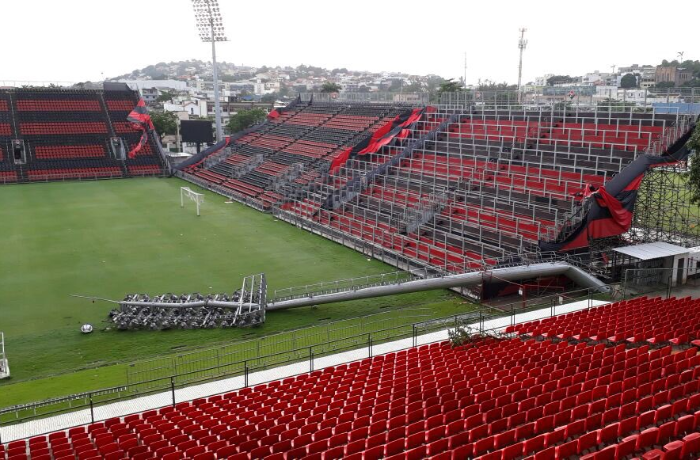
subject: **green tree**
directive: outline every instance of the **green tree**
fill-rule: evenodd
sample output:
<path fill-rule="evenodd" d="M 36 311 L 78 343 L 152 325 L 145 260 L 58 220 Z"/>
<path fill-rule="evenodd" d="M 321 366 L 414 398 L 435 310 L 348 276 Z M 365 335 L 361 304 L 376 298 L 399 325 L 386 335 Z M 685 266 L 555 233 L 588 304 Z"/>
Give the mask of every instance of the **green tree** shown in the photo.
<path fill-rule="evenodd" d="M 460 92 L 464 90 L 463 86 L 461 82 L 454 81 L 453 79 L 449 79 L 444 81 L 439 85 L 438 94 L 441 95 L 444 93 L 453 93 Z"/>
<path fill-rule="evenodd" d="M 287 86 L 283 84 L 281 85 L 280 86 L 280 91 L 279 89 L 278 95 L 280 98 L 289 96 L 290 91 L 288 86 Z"/>
<path fill-rule="evenodd" d="M 675 87 L 675 86 L 674 82 L 666 81 L 668 82 L 660 82 L 655 84 L 655 88 L 663 89 L 664 88 L 671 88 Z"/>
<path fill-rule="evenodd" d="M 166 91 L 161 94 L 157 97 L 156 102 L 167 102 L 171 101 L 174 95 L 172 92 Z"/>
<path fill-rule="evenodd" d="M 421 83 L 417 81 L 414 81 L 409 84 L 404 86 L 403 87 L 403 92 L 408 93 L 418 93 L 423 91 L 423 87 Z"/>
<path fill-rule="evenodd" d="M 326 82 L 322 85 L 321 89 L 321 93 L 336 93 L 340 91 L 341 89 L 340 85 L 336 83 L 330 82 Z"/>
<path fill-rule="evenodd" d="M 621 79 L 620 86 L 624 89 L 636 88 L 637 86 L 637 77 L 633 74 L 625 74 Z"/>
<path fill-rule="evenodd" d="M 265 110 L 258 108 L 252 108 L 254 109 L 242 110 L 230 118 L 227 127 L 229 132 L 233 134 L 248 128 L 265 120 L 267 114 Z"/>
<path fill-rule="evenodd" d="M 488 80 L 483 81 L 485 82 L 479 84 L 477 88 L 478 91 L 500 91 L 513 90 L 517 90 L 517 85 L 510 85 L 506 82 L 498 83 Z"/>
<path fill-rule="evenodd" d="M 177 132 L 177 117 L 174 113 L 170 112 L 154 112 L 150 114 L 151 119 L 155 127 L 156 131 L 161 138 L 165 135 L 175 135 Z"/>
<path fill-rule="evenodd" d="M 403 80 L 399 79 L 392 79 L 390 85 L 388 89 L 389 92 L 400 92 L 402 89 L 403 84 Z"/>
<path fill-rule="evenodd" d="M 687 82 L 682 85 L 684 87 L 691 87 L 696 88 L 700 87 L 700 78 L 695 78 Z"/>
<path fill-rule="evenodd" d="M 557 84 L 561 84 L 572 83 L 576 80 L 568 75 L 556 75 L 547 79 L 547 86 L 553 86 Z"/>
<path fill-rule="evenodd" d="M 235 82 L 243 80 L 249 78 L 249 75 L 243 75 L 239 74 L 237 75 L 224 75 L 220 77 L 223 82 Z"/>
<path fill-rule="evenodd" d="M 694 204 L 700 204 L 700 123 L 696 125 L 693 135 L 688 143 L 688 149 L 695 150 L 690 159 L 690 165 L 688 177 L 688 184 L 690 191 L 690 201 Z"/>

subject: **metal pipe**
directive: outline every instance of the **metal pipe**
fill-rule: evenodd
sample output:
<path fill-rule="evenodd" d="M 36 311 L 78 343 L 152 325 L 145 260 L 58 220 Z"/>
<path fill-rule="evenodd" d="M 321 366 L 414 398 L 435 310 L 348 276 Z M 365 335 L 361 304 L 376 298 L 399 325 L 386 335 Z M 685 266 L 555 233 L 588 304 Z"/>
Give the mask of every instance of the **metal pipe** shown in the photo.
<path fill-rule="evenodd" d="M 267 305 L 267 310 L 277 310 L 353 300 L 416 292 L 437 289 L 471 286 L 480 284 L 486 276 L 491 275 L 501 280 L 516 281 L 542 276 L 548 276 L 565 275 L 578 284 L 587 287 L 595 289 L 601 292 L 608 292 L 609 288 L 596 278 L 581 269 L 562 262 L 542 263 L 491 270 L 487 272 L 474 272 L 437 278 L 416 280 L 385 286 L 376 286 L 336 293 L 325 294 L 309 297 L 272 302 Z"/>
<path fill-rule="evenodd" d="M 175 308 L 215 307 L 234 308 L 239 308 L 239 306 L 250 308 L 253 307 L 257 307 L 257 304 L 249 303 L 230 302 L 210 300 L 203 300 L 201 301 L 180 303 L 178 302 L 156 302 L 134 301 L 121 301 L 115 302 L 121 305 L 144 307 Z"/>

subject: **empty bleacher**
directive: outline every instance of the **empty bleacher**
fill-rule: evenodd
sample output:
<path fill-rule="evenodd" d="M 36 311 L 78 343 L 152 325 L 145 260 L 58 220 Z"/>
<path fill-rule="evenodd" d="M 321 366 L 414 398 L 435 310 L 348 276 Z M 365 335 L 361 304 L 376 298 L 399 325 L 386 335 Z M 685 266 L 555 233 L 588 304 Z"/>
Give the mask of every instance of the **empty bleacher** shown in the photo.
<path fill-rule="evenodd" d="M 380 174 L 372 174 L 373 180 L 356 196 L 336 209 L 319 209 L 325 198 L 314 192 L 284 205 L 283 209 L 414 260 L 420 264 L 447 272 L 459 272 L 486 267 L 524 253 L 536 253 L 538 241 L 554 239 L 566 224 L 568 218 L 579 210 L 586 185 L 602 186 L 641 154 L 660 154 L 682 135 L 686 126 L 678 116 L 640 113 L 529 111 L 496 111 L 474 109 L 469 114 L 458 111 L 432 112 L 413 127 L 410 139 L 418 139 L 432 131 L 435 135 L 420 142 L 409 155 Z M 396 143 L 382 148 L 377 154 L 349 162 L 329 183 L 343 184 L 366 174 L 395 156 L 405 144 Z"/>
<path fill-rule="evenodd" d="M 571 330 L 583 332 L 592 313 L 601 317 L 613 328 L 612 336 L 626 335 L 626 327 L 641 327 L 644 316 L 627 314 L 652 303 L 656 309 L 693 317 L 698 309 L 699 300 L 640 298 L 508 328 L 516 336 L 476 338 L 454 349 L 448 342 L 435 343 L 332 367 L 236 391 L 6 444 L 0 450 L 0 459 L 169 459 L 378 459 L 537 459 L 691 459 L 700 455 L 700 356 L 696 348 L 665 339 L 652 343 L 603 336 L 564 340 L 554 334 Z M 649 336 L 658 337 L 665 326 L 650 325 Z"/>
<path fill-rule="evenodd" d="M 125 120 L 138 101 L 138 94 L 132 91 L 94 91 L 26 88 L 0 91 L 0 182 L 48 181 L 53 180 L 112 178 L 163 174 L 165 163 L 155 142 L 150 136 L 147 143 L 133 160 L 121 156 L 124 152 L 114 149 L 112 138 L 121 138 L 126 153 L 137 144 L 141 137 L 141 131 L 136 130 Z M 23 147 L 24 155 L 16 147 L 18 141 Z"/>
<path fill-rule="evenodd" d="M 407 107 L 388 105 L 357 106 L 345 104 L 300 104 L 291 109 L 283 111 L 278 118 L 269 121 L 256 131 L 237 139 L 214 164 L 206 162 L 191 166 L 184 171 L 187 175 L 204 181 L 224 193 L 239 197 L 267 209 L 281 202 L 284 196 L 279 190 L 286 184 L 306 185 L 311 182 L 310 178 L 319 179 L 318 171 L 327 171 L 332 159 L 346 149 L 355 145 L 384 125 L 391 122 L 400 112 L 405 111 Z"/>
<path fill-rule="evenodd" d="M 9 94 L 0 92 L 0 184 L 5 183 L 12 183 L 17 182 L 17 176 L 12 159 L 11 141 L 14 137 L 14 120 L 11 109 L 12 106 Z"/>
<path fill-rule="evenodd" d="M 553 241 L 571 226 L 571 220 L 578 215 L 588 186 L 601 187 L 642 154 L 662 155 L 690 126 L 687 118 L 673 114 L 597 111 L 558 111 L 548 107 L 537 110 L 441 109 L 428 108 L 414 125 L 374 152 L 351 158 L 337 170 L 329 171 L 333 160 L 395 118 L 406 107 L 366 104 L 300 103 L 282 111 L 280 116 L 235 141 L 225 154 L 186 168 L 185 177 L 260 209 L 272 210 L 288 221 L 303 219 L 337 241 L 340 234 L 390 253 L 391 257 L 444 273 L 459 273 L 522 260 L 522 255 L 538 257 L 540 241 Z"/>
<path fill-rule="evenodd" d="M 540 321 L 522 324 L 508 328 L 507 332 L 536 337 L 556 337 L 560 339 L 586 340 L 636 343 L 685 345 L 691 342 L 700 343 L 700 302 L 689 298 L 664 300 L 660 298 L 652 299 L 641 298 L 632 301 L 613 304 L 583 312 L 574 313 Z"/>

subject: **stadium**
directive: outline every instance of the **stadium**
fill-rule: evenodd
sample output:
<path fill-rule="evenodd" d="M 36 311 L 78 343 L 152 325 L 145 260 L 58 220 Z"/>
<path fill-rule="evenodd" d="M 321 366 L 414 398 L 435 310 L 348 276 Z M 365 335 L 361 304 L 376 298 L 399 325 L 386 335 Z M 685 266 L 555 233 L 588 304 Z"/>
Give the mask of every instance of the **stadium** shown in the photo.
<path fill-rule="evenodd" d="M 436 100 L 422 94 L 382 97 L 350 92 L 299 92 L 256 124 L 222 138 L 182 160 L 165 149 L 142 94 L 123 83 L 106 81 L 97 89 L 42 87 L 0 87 L 0 220 L 6 241 L 0 261 L 0 460 L 133 459 L 539 459 L 700 459 L 700 212 L 688 182 L 699 134 L 697 104 L 592 102 L 565 93 L 545 102 L 514 100 L 498 91 L 444 93 Z M 214 18 L 202 38 L 217 42 Z"/>

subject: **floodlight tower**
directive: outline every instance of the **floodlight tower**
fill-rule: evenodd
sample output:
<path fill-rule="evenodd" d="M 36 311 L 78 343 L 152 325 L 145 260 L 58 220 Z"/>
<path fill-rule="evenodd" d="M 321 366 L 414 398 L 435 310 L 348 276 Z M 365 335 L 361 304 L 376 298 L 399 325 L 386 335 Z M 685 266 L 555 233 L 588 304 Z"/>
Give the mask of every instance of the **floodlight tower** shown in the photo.
<path fill-rule="evenodd" d="M 222 42 L 227 41 L 219 6 L 217 0 L 192 0 L 194 9 L 196 22 L 200 37 L 203 42 L 211 42 L 212 46 L 212 56 L 213 78 L 215 106 L 216 138 L 217 142 L 222 141 L 223 133 L 221 119 L 221 111 L 218 78 L 218 71 L 216 59 L 216 42 Z"/>
<path fill-rule="evenodd" d="M 521 85 L 522 71 L 523 53 L 526 48 L 528 42 L 524 38 L 525 33 L 527 29 L 523 27 L 519 29 L 520 34 L 520 38 L 518 43 L 519 51 L 520 49 L 519 56 L 518 81 L 518 96 L 519 102 L 522 102 L 522 87 Z"/>

